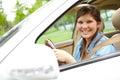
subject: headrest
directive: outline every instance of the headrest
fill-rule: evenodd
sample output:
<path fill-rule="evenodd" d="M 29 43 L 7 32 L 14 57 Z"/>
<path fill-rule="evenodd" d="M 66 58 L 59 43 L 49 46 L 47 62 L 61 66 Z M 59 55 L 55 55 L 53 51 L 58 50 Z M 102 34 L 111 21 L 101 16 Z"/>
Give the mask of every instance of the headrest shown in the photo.
<path fill-rule="evenodd" d="M 120 7 L 119 10 L 118 8 L 114 14 L 113 13 L 112 19 L 112 23 L 115 28 L 120 30 Z"/>

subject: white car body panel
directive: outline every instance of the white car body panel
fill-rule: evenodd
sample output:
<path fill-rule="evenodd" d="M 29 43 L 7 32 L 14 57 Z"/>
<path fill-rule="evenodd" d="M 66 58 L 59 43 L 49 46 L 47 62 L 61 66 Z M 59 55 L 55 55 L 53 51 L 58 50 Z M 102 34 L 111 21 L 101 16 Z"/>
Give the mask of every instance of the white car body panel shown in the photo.
<path fill-rule="evenodd" d="M 120 74 L 119 76 L 120 72 L 119 68 L 120 66 L 120 56 L 117 57 L 113 58 L 112 58 L 105 60 L 93 63 L 86 65 L 71 69 L 64 71 L 60 73 L 57 80 L 61 80 L 65 79 L 68 80 L 72 80 L 76 79 L 77 80 L 82 80 L 80 79 L 85 80 L 120 80 Z"/>
<path fill-rule="evenodd" d="M 39 44 L 40 45 L 35 44 L 35 41 L 38 36 L 54 21 L 69 8 L 73 4 L 78 0 L 71 1 L 69 0 L 55 0 L 53 1 L 52 1 L 48 4 L 47 4 L 43 7 L 39 9 L 34 13 L 18 24 L 11 30 L 6 33 L 3 37 L 7 35 L 12 31 L 16 31 L 15 33 L 13 32 L 14 35 L 0 47 L 0 79 L 5 80 L 12 80 L 16 79 L 21 80 L 21 79 L 26 80 L 35 80 L 40 79 L 45 80 L 53 78 L 51 79 L 53 79 L 57 77 L 59 73 L 59 70 L 57 61 L 55 56 L 52 50 L 49 48 Z M 20 69 L 43 67 L 45 66 L 52 66 L 53 70 L 48 76 L 46 74 L 42 75 L 40 74 L 38 78 L 37 77 L 32 75 L 29 77 L 24 76 L 20 77 L 19 74 L 17 77 L 15 76 L 10 77 L 12 76 L 10 74 L 12 70 L 17 69 L 19 70 Z M 57 4 L 58 3 L 60 4 Z"/>
<path fill-rule="evenodd" d="M 73 0 L 58 0 L 60 1 L 55 0 L 51 2 L 52 4 L 44 6 L 38 10 L 33 14 L 14 27 L 16 30 L 17 25 L 18 26 L 22 26 L 17 28 L 19 31 L 20 32 L 18 32 L 8 41 L 1 47 L 0 48 L 0 53 L 1 51 L 0 57 L 0 61 L 10 52 L 14 49 L 12 48 L 15 47 L 21 43 L 23 41 L 25 40 L 23 39 L 27 39 L 28 40 L 24 43 L 27 45 L 28 44 L 34 44 L 34 43 L 36 39 L 50 24 L 56 19 L 66 10 L 73 4 L 76 2 L 77 2 L 77 0 L 71 1 Z M 26 37 L 31 36 L 28 38 Z M 61 6 L 62 4 L 62 8 Z M 58 3 L 60 4 L 57 4 Z M 20 30 L 19 29 L 20 27 Z"/>

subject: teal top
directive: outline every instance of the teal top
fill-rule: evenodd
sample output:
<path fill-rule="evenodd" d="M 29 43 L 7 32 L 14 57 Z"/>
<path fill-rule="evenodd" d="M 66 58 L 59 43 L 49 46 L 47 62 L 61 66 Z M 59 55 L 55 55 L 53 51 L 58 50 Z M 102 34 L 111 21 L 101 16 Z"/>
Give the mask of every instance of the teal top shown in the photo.
<path fill-rule="evenodd" d="M 109 54 L 112 53 L 116 51 L 116 49 L 115 46 L 112 44 L 105 46 L 99 49 L 98 51 L 97 51 L 90 57 L 93 58 L 98 56 L 105 55 L 105 54 Z M 94 47 L 95 46 L 95 43 L 97 45 L 107 40 L 108 38 L 102 34 L 98 32 L 97 35 L 95 37 L 92 42 L 90 43 L 89 47 L 87 48 L 87 52 L 89 54 L 89 53 Z M 83 38 L 80 39 L 78 42 L 77 46 L 76 46 L 76 49 L 74 55 L 73 55 L 76 61 L 77 61 L 82 59 L 80 59 L 80 55 L 81 55 L 82 42 L 83 42 Z M 100 38 L 102 36 L 102 38 Z M 100 40 L 98 40 L 99 38 Z M 103 35 L 103 36 L 102 35 Z M 97 41 L 98 41 L 98 42 Z M 97 42 L 97 43 L 96 43 Z"/>

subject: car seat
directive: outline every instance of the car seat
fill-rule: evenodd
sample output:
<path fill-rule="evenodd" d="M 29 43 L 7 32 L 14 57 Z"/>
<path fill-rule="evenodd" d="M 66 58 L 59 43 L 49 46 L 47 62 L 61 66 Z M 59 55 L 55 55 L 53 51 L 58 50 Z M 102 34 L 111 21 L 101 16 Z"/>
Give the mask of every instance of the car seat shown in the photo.
<path fill-rule="evenodd" d="M 113 14 L 112 18 L 112 22 L 113 26 L 117 29 L 115 30 L 120 30 L 120 7 L 119 10 L 118 8 L 114 14 Z M 120 41 L 116 43 L 114 43 L 114 44 L 117 49 L 120 50 Z M 118 33 L 112 36 L 113 37 L 117 35 L 120 34 L 120 33 Z"/>

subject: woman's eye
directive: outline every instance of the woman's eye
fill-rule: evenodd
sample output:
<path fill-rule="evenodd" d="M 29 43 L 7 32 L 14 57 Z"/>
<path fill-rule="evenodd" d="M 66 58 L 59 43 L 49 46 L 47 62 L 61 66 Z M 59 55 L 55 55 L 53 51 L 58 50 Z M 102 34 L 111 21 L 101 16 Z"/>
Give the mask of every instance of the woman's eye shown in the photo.
<path fill-rule="evenodd" d="M 82 21 L 78 21 L 77 23 L 82 24 L 83 22 Z"/>
<path fill-rule="evenodd" d="M 94 21 L 87 21 L 87 23 L 92 23 Z"/>

